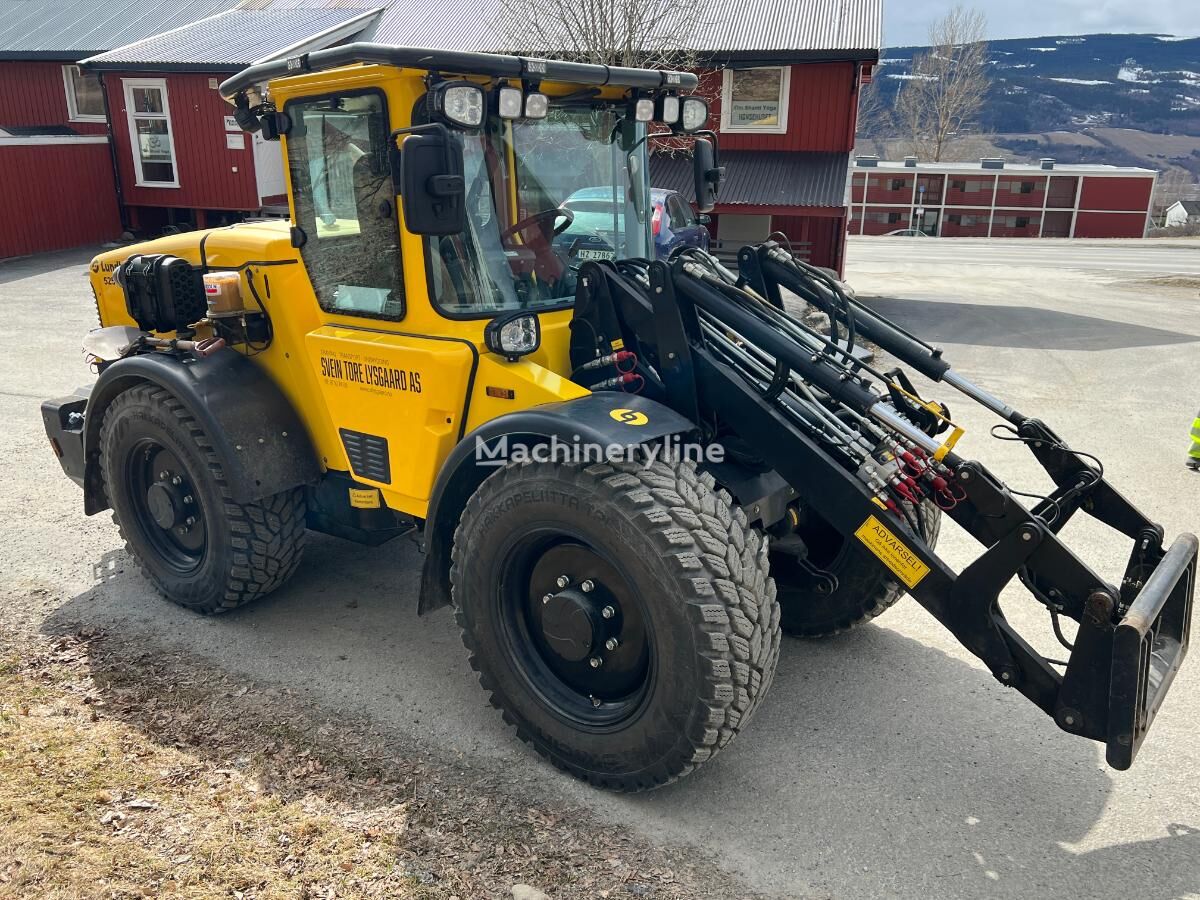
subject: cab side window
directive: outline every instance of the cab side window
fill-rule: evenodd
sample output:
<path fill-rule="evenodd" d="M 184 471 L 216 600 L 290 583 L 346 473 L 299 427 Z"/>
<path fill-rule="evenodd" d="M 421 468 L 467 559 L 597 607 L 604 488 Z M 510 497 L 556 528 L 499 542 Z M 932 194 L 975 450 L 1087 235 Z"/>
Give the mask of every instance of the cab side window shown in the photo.
<path fill-rule="evenodd" d="M 389 166 L 387 115 L 382 95 L 374 92 L 342 96 L 328 96 L 289 102 L 285 110 L 293 122 L 286 139 L 297 226 L 305 233 L 301 256 L 322 309 L 332 313 L 397 320 L 405 315 L 402 267 L 395 207 L 396 197 Z"/>

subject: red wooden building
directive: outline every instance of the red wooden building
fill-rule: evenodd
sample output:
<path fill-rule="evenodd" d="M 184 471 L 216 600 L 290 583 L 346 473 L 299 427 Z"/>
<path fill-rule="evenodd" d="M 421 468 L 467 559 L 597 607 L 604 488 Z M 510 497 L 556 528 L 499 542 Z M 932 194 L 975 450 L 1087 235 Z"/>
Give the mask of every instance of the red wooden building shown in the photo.
<path fill-rule="evenodd" d="M 225 10 L 200 21 L 82 60 L 84 70 L 103 75 L 122 199 L 129 227 L 143 233 L 157 233 L 165 227 L 200 228 L 232 222 L 265 211 L 286 214 L 286 191 L 279 145 L 245 133 L 234 121 L 231 108 L 217 91 L 220 82 L 254 62 L 281 54 L 298 54 L 319 49 L 358 34 L 378 17 L 379 10 L 351 0 L 332 8 L 317 5 Z"/>
<path fill-rule="evenodd" d="M 851 180 L 852 234 L 882 235 L 914 228 L 938 237 L 1074 237 L 1139 238 L 1145 235 L 1157 173 L 1150 169 L 1096 165 L 1060 165 L 1046 158 L 1037 165 L 1009 164 L 1002 159 L 984 159 L 977 163 L 922 163 L 912 156 L 901 162 L 886 162 L 867 155 L 856 158 Z"/>
<path fill-rule="evenodd" d="M 100 0 L 73 0 L 69 5 L 28 3 L 16 26 L 0 32 L 0 187 L 20 201 L 18 215 L 0 226 L 0 257 L 101 241 L 130 229 L 141 235 L 220 224 L 282 204 L 285 189 L 279 148 L 240 131 L 216 88 L 228 74 L 262 59 L 302 53 L 352 39 L 454 50 L 504 51 L 507 41 L 495 27 L 447 27 L 446 9 L 432 15 L 426 0 L 140 0 L 116 10 Z M 810 0 L 797 9 L 773 0 L 712 0 L 689 47 L 706 63 L 701 89 L 710 97 L 727 177 L 711 226 L 718 241 L 738 244 L 781 231 L 815 263 L 841 269 L 844 257 L 847 171 L 856 123 L 858 90 L 878 58 L 882 0 Z M 690 160 L 656 155 L 652 161 L 652 183 L 691 194 Z M 450 11 L 457 22 L 480 14 L 476 4 Z M 524 52 L 553 54 L 557 48 L 529 48 Z"/>
<path fill-rule="evenodd" d="M 0 259 L 115 239 L 122 233 L 122 226 L 104 93 L 100 80 L 78 68 L 80 58 L 192 21 L 230 4 L 234 0 L 138 0 L 119 9 L 98 0 L 78 0 L 72 3 L 48 2 L 9 4 L 0 31 L 0 192 L 6 206 L 0 221 Z"/>

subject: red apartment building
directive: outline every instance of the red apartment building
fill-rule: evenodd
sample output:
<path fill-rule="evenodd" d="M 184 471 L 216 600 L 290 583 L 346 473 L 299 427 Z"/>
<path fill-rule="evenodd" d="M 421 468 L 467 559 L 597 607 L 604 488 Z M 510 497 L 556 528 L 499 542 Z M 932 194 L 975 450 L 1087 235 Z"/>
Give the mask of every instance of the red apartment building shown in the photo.
<path fill-rule="evenodd" d="M 922 163 L 912 157 L 900 162 L 881 161 L 871 156 L 858 156 L 851 174 L 851 234 L 881 235 L 912 228 L 936 237 L 1050 237 L 1139 238 L 1145 236 L 1157 173 L 1149 169 L 1095 165 L 1059 165 L 1052 159 L 1044 159 L 1037 165 L 1007 163 L 1002 159 L 984 159 L 977 163 Z"/>

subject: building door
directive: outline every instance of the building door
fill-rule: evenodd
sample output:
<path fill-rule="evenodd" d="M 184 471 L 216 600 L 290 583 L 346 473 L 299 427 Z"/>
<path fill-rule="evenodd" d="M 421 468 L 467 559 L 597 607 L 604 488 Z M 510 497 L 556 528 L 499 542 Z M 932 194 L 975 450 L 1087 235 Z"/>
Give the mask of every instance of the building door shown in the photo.
<path fill-rule="evenodd" d="M 252 143 L 257 192 L 260 205 L 272 202 L 286 206 L 286 195 L 287 191 L 284 173 L 283 160 L 279 142 L 265 141 L 259 133 L 254 133 Z"/>

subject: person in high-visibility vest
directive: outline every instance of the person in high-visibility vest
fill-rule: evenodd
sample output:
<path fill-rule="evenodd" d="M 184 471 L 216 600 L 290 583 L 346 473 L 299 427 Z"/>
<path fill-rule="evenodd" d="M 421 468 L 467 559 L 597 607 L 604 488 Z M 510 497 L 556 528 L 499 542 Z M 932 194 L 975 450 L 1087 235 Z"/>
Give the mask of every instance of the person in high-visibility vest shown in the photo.
<path fill-rule="evenodd" d="M 1200 412 L 1193 421 L 1190 434 L 1191 438 L 1191 446 L 1186 463 L 1189 469 L 1200 471 Z"/>

